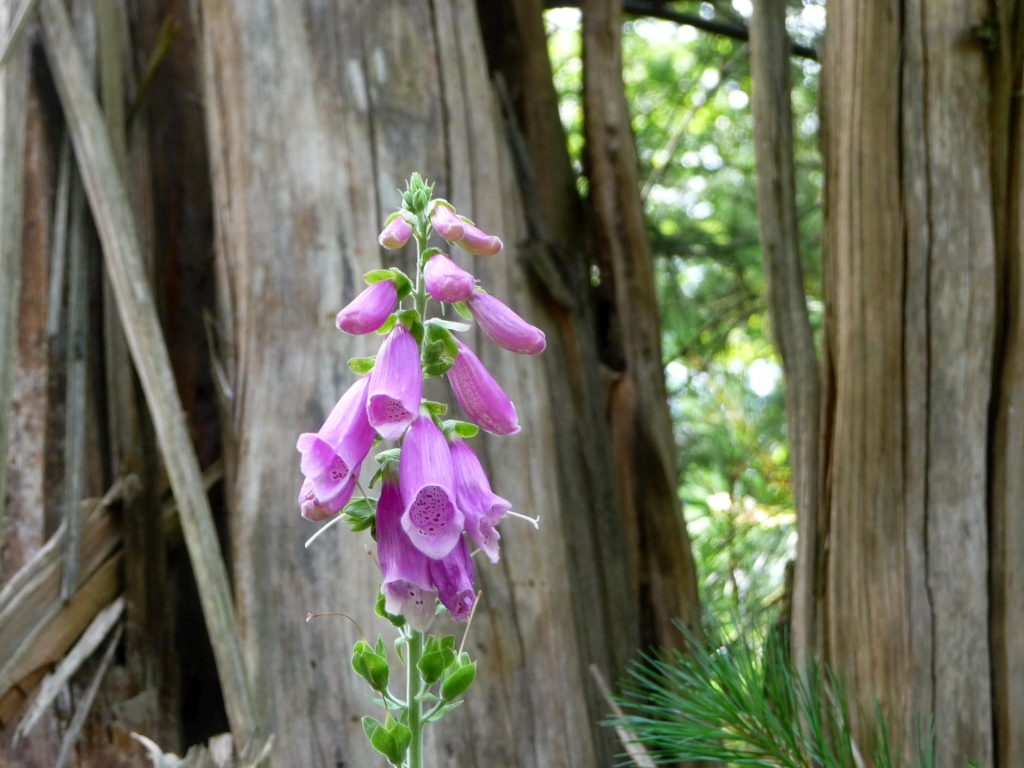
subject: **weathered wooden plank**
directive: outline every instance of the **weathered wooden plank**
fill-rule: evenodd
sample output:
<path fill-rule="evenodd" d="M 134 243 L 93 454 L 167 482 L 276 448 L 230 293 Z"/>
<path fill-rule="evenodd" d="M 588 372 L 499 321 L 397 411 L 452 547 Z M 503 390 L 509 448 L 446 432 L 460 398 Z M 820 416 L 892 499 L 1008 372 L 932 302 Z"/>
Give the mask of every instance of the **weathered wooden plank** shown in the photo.
<path fill-rule="evenodd" d="M 150 409 L 172 487 L 178 502 L 184 531 L 216 660 L 226 707 L 236 741 L 244 745 L 257 727 L 257 718 L 239 643 L 231 594 L 196 456 L 187 430 L 164 341 L 144 270 L 140 238 L 110 145 L 109 137 L 64 9 L 59 0 L 44 0 L 39 11 L 49 58 L 100 237 L 123 325 Z"/>
<path fill-rule="evenodd" d="M 64 521 L 66 525 L 61 593 L 65 602 L 73 596 L 78 586 L 83 525 L 81 507 L 85 478 L 87 384 L 90 328 L 88 306 L 90 253 L 87 214 L 83 189 L 77 173 L 72 173 L 68 238 L 68 344 L 66 382 L 64 444 Z"/>
<path fill-rule="evenodd" d="M 18 312 L 21 283 L 21 255 L 24 190 L 25 126 L 28 71 L 28 54 L 26 45 L 23 41 L 12 47 L 12 58 L 7 67 L 0 71 L 0 533 L 6 516 L 8 445 L 11 424 L 10 399 L 17 366 L 17 344 Z M 11 28 L 16 0 L 5 0 L 0 6 L 0 25 L 5 31 Z"/>
<path fill-rule="evenodd" d="M 119 627 L 111 639 L 89 684 L 79 700 L 73 717 L 64 736 L 59 754 L 55 764 L 55 768 L 64 768 L 70 758 L 73 749 L 83 728 L 101 684 L 112 660 L 114 652 L 123 634 L 123 627 Z"/>
<path fill-rule="evenodd" d="M 792 601 L 791 655 L 802 670 L 816 647 L 815 586 L 819 489 L 818 461 L 820 393 L 818 361 L 808 315 L 800 251 L 793 148 L 792 115 L 789 80 L 791 43 L 786 28 L 786 6 L 778 0 L 756 0 L 750 23 L 751 73 L 754 83 L 752 101 L 753 130 L 758 190 L 759 237 L 768 289 L 768 305 L 772 321 L 773 343 L 783 363 L 787 421 L 795 504 L 798 518 L 798 549 Z"/>
<path fill-rule="evenodd" d="M 90 657 L 120 618 L 124 610 L 125 602 L 123 597 L 119 597 L 108 606 L 100 611 L 75 645 L 60 662 L 54 671 L 43 679 L 39 692 L 31 707 L 18 725 L 14 739 L 14 745 L 31 730 L 45 710 L 86 660 Z"/>

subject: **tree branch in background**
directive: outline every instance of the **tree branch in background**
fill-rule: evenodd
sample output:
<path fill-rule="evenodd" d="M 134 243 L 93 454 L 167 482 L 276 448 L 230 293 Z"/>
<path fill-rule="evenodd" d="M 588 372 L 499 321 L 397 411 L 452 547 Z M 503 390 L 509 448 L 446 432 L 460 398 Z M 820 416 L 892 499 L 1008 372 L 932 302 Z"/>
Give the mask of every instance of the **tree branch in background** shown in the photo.
<path fill-rule="evenodd" d="M 764 270 L 768 288 L 768 305 L 773 324 L 773 340 L 783 363 L 795 504 L 798 518 L 798 541 L 791 636 L 791 652 L 796 665 L 803 670 L 814 645 L 814 565 L 818 495 L 818 435 L 820 392 L 818 362 L 808 315 L 799 248 L 790 92 L 788 40 L 785 24 L 786 0 L 754 0 L 754 11 L 751 21 L 751 55 L 753 132 L 758 190 L 758 209 Z"/>
<path fill-rule="evenodd" d="M 701 16 L 677 11 L 660 2 L 653 2 L 649 0 L 623 0 L 623 10 L 628 14 L 651 17 L 693 27 L 709 33 L 744 41 L 749 41 L 751 32 L 743 25 L 717 21 L 712 19 L 705 19 Z M 802 45 L 789 40 L 789 49 L 792 55 L 816 61 L 820 60 L 818 54 L 814 48 Z M 580 0 L 548 0 L 545 8 L 572 7 L 580 7 Z"/>

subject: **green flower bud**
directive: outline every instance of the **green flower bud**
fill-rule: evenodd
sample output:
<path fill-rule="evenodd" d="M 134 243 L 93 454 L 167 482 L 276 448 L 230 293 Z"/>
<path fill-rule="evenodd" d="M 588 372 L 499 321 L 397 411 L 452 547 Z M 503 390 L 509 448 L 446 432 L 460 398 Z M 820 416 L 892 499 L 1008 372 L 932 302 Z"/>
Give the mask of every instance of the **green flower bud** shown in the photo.
<path fill-rule="evenodd" d="M 443 700 L 450 701 L 462 695 L 472 684 L 475 678 L 476 670 L 476 662 L 461 665 L 449 672 L 441 686 L 441 696 Z"/>
<path fill-rule="evenodd" d="M 352 664 L 354 671 L 366 680 L 373 689 L 383 693 L 386 689 L 389 681 L 389 667 L 385 657 L 376 653 L 365 641 L 358 641 L 353 649 Z"/>

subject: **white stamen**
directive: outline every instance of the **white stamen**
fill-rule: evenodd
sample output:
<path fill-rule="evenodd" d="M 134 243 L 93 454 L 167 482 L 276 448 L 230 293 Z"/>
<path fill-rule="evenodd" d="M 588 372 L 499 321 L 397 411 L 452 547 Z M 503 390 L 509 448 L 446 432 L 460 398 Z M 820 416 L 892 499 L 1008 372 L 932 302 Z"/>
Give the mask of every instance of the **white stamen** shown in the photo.
<path fill-rule="evenodd" d="M 343 513 L 339 513 L 337 516 L 324 525 L 306 541 L 304 546 L 308 548 L 313 541 L 328 529 L 346 517 Z"/>
<path fill-rule="evenodd" d="M 532 518 L 513 511 L 507 511 L 506 515 L 512 516 L 523 520 L 528 522 L 533 525 L 535 529 L 539 530 L 539 516 L 536 518 Z"/>

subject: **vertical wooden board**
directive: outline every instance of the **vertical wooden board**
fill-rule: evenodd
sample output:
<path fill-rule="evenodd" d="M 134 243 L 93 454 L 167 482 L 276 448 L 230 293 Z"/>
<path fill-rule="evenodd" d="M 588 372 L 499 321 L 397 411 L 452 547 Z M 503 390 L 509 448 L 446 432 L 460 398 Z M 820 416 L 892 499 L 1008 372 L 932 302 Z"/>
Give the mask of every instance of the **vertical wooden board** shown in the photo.
<path fill-rule="evenodd" d="M 474 211 L 479 223 L 510 239 L 507 251 L 477 271 L 529 317 L 530 294 L 513 246 L 523 231 L 521 214 L 508 197 L 517 191 L 499 148 L 502 140 L 486 78 L 476 92 L 447 78 L 453 51 L 434 47 L 441 12 L 413 2 L 377 6 L 371 19 L 354 3 L 230 3 L 211 0 L 204 5 L 208 114 L 224 301 L 235 351 L 232 362 L 236 433 L 242 436 L 231 493 L 236 589 L 248 664 L 278 740 L 276 750 L 280 763 L 371 765 L 381 762 L 366 743 L 356 718 L 372 710 L 348 664 L 348 650 L 359 635 L 345 620 L 325 618 L 304 624 L 306 611 L 339 610 L 349 613 L 371 634 L 388 631 L 369 612 L 379 573 L 366 553 L 367 538 L 334 530 L 305 551 L 300 544 L 314 528 L 299 518 L 295 500 L 300 480 L 294 443 L 297 432 L 316 428 L 351 380 L 345 358 L 374 351 L 380 338 L 344 338 L 332 325 L 335 312 L 361 289 L 360 274 L 383 263 L 375 239 L 382 217 L 397 200 L 394 190 L 411 170 L 422 170 Z M 479 697 L 471 692 L 466 705 L 442 724 L 427 745 L 438 765 L 591 765 L 591 719 L 583 702 L 583 676 L 575 661 L 574 638 L 564 541 L 558 528 L 561 497 L 556 488 L 549 400 L 540 377 L 547 369 L 543 359 L 521 359 L 492 348 L 484 354 L 519 405 L 524 433 L 480 449 L 494 470 L 495 488 L 527 513 L 551 519 L 540 535 L 516 520 L 503 522 L 505 559 L 497 568 L 482 562 L 478 570 L 485 597 L 468 643 L 483 656 Z M 465 109 L 482 109 L 470 95 L 486 91 L 485 112 L 464 119 L 472 148 L 467 155 L 445 147 L 451 136 L 440 107 L 458 102 L 448 87 L 466 88 Z M 480 44 L 471 37 L 459 44 L 463 83 L 470 69 L 485 70 Z M 458 161 L 468 166 L 448 179 L 445 169 Z M 461 20 L 457 35 L 476 35 L 475 29 Z M 417 40 L 425 52 L 408 49 Z"/>
<path fill-rule="evenodd" d="M 873 697 L 877 696 L 886 712 L 902 713 L 906 704 L 906 588 L 904 494 L 903 330 L 904 264 L 900 179 L 899 62 L 900 29 L 892 6 L 840 4 L 830 17 L 825 47 L 825 97 L 828 107 L 828 142 L 825 148 L 828 219 L 827 245 L 834 300 L 830 351 L 835 371 L 829 458 L 829 519 L 826 609 L 827 661 L 844 674 L 849 690 L 857 692 L 863 713 L 870 713 Z"/>
<path fill-rule="evenodd" d="M 985 766 L 993 757 L 992 709 L 989 646 L 987 463 L 989 446 L 988 429 L 996 296 L 989 144 L 988 64 L 982 47 L 962 45 L 963 32 L 983 23 L 988 8 L 982 3 L 942 3 L 923 7 L 925 114 L 931 240 L 929 270 L 928 503 L 928 580 L 934 616 L 935 716 L 937 724 L 936 761 L 950 764 L 970 758 Z"/>
<path fill-rule="evenodd" d="M 24 173 L 24 221 L 21 246 L 17 252 L 21 274 L 19 295 L 16 300 L 18 323 L 14 363 L 6 375 L 13 376 L 11 398 L 7 411 L 8 451 L 4 459 L 4 469 L 7 473 L 6 499 L 0 499 L 0 504 L 6 503 L 3 549 L 0 559 L 0 583 L 11 577 L 44 542 L 45 464 L 49 358 L 46 323 L 49 270 L 48 266 L 51 204 L 50 183 L 54 175 L 52 148 L 53 137 L 39 89 L 38 78 L 33 77 L 27 90 Z M 13 66 L 23 68 L 28 78 L 28 62 L 15 60 Z"/>
<path fill-rule="evenodd" d="M 21 348 L 19 320 L 22 296 L 22 227 L 25 201 L 24 188 L 26 103 L 28 74 L 28 52 L 27 43 L 23 38 L 13 52 L 7 67 L 0 74 L 0 533 L 6 516 L 8 460 L 12 429 L 10 405 Z M 0 20 L 5 31 L 13 21 L 16 7 L 13 0 L 8 0 L 0 6 Z M 38 276 L 29 274 L 30 297 L 35 293 Z M 30 324 L 26 331 L 30 339 L 33 334 Z M 44 260 L 42 274 L 46 273 Z"/>

